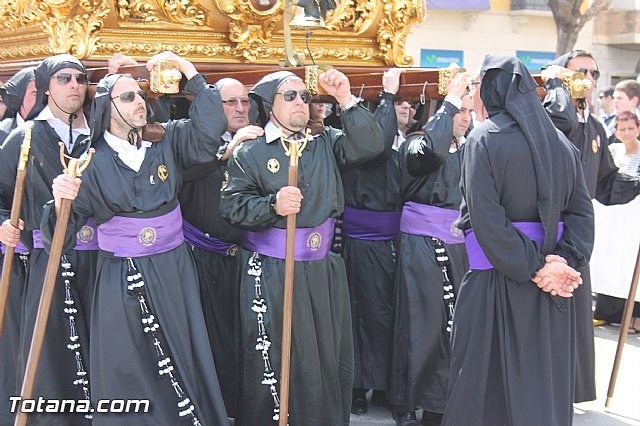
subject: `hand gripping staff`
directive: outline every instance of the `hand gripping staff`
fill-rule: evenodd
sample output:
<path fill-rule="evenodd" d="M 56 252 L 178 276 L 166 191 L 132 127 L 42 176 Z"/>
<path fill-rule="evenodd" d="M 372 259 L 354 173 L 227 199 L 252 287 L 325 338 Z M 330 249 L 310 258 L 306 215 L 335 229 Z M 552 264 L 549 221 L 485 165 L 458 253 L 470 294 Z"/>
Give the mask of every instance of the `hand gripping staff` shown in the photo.
<path fill-rule="evenodd" d="M 27 362 L 26 370 L 22 386 L 21 394 L 22 400 L 31 399 L 36 375 L 43 344 L 54 289 L 58 272 L 66 230 L 70 215 L 73 200 L 62 199 L 56 224 L 45 274 L 43 286 Z M 80 175 L 88 166 L 94 151 L 93 147 L 79 158 L 68 157 L 64 153 L 64 144 L 60 142 L 60 157 L 65 173 L 74 178 Z M 18 409 L 14 426 L 25 426 L 27 421 L 27 414 Z"/>
<path fill-rule="evenodd" d="M 20 155 L 18 163 L 14 192 L 10 217 L 10 223 L 13 227 L 18 228 L 27 173 L 27 168 L 31 143 L 32 122 L 25 127 L 23 142 L 21 146 Z M 3 263 L 2 276 L 0 282 L 0 339 L 2 335 L 3 326 L 13 265 L 15 247 L 7 246 Z"/>
<path fill-rule="evenodd" d="M 296 218 L 296 214 L 287 215 L 285 262 L 284 289 L 282 342 L 281 351 L 281 368 L 279 426 L 288 426 L 288 405 L 289 399 L 290 365 L 291 334 L 294 276 Z M 307 144 L 309 134 L 307 133 L 305 139 L 299 141 L 286 139 L 281 136 L 281 141 L 285 150 L 289 158 L 288 181 L 288 186 L 297 186 L 298 174 L 298 160 Z M 287 148 L 285 141 L 289 143 Z"/>

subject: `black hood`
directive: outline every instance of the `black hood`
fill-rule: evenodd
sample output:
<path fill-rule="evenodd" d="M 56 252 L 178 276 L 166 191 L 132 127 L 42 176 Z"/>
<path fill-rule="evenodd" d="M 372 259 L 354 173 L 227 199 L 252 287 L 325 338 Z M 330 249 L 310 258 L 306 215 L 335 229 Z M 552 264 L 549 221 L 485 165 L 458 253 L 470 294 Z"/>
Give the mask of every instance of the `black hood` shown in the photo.
<path fill-rule="evenodd" d="M 274 99 L 279 87 L 286 81 L 293 78 L 300 78 L 290 71 L 278 71 L 265 76 L 257 83 L 253 87 L 248 94 L 253 101 L 250 108 L 249 115 L 250 120 L 263 128 L 268 122 Z"/>
<path fill-rule="evenodd" d="M 35 67 L 28 67 L 19 71 L 6 82 L 2 91 L 2 97 L 4 102 L 7 107 L 7 110 L 4 116 L 5 118 L 9 117 L 14 118 L 19 112 L 22 105 L 28 84 L 36 77 L 34 73 Z"/>
<path fill-rule="evenodd" d="M 35 104 L 28 116 L 27 119 L 32 119 L 38 115 L 46 106 L 48 102 L 48 97 L 45 92 L 49 89 L 50 80 L 53 75 L 61 69 L 72 68 L 86 74 L 85 67 L 78 59 L 71 55 L 67 54 L 60 54 L 45 59 L 34 69 L 37 93 Z"/>
<path fill-rule="evenodd" d="M 556 246 L 557 234 L 557 225 L 560 219 L 559 214 L 563 205 L 563 195 L 555 184 L 556 180 L 555 171 L 565 166 L 561 163 L 555 164 L 558 160 L 554 153 L 563 142 L 563 137 L 553 124 L 542 104 L 536 90 L 537 85 L 524 64 L 517 57 L 507 56 L 487 55 L 482 65 L 480 95 L 489 114 L 489 119 L 499 125 L 500 128 L 517 123 L 528 142 L 531 151 L 536 174 L 538 211 L 545 233 L 545 238 L 542 250 L 543 255 L 551 253 Z"/>
<path fill-rule="evenodd" d="M 111 117 L 111 95 L 113 88 L 118 80 L 123 77 L 131 77 L 121 74 L 108 74 L 101 79 L 97 86 L 91 107 L 90 119 L 91 137 L 91 143 L 93 144 L 102 137 L 103 133 L 109 129 Z"/>

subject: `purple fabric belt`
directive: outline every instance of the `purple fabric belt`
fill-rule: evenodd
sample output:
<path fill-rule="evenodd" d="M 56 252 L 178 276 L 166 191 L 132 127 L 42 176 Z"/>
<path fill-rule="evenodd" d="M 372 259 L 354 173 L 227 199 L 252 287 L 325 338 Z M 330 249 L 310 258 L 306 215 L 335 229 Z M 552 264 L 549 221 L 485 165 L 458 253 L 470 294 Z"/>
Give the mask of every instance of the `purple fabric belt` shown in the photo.
<path fill-rule="evenodd" d="M 230 243 L 212 236 L 203 232 L 199 229 L 185 220 L 183 220 L 183 229 L 184 237 L 188 243 L 194 246 L 217 254 L 223 256 L 235 256 L 238 251 L 238 247 L 236 244 Z"/>
<path fill-rule="evenodd" d="M 332 242 L 335 223 L 335 219 L 330 218 L 315 228 L 296 228 L 295 249 L 295 254 L 294 259 L 297 261 L 304 261 L 319 260 L 325 258 L 329 254 Z M 257 252 L 267 256 L 281 259 L 285 259 L 286 241 L 286 230 L 278 228 L 271 228 L 260 232 L 253 232 L 247 231 L 243 232 L 243 245 L 247 250 Z"/>
<path fill-rule="evenodd" d="M 95 224 L 92 218 L 89 218 L 84 226 L 80 229 L 76 235 L 76 245 L 73 250 L 87 251 L 98 250 L 99 248 L 98 241 L 98 237 Z M 34 248 L 44 249 L 41 232 L 38 228 L 32 231 Z"/>
<path fill-rule="evenodd" d="M 469 260 L 470 270 L 486 270 L 493 269 L 493 266 L 487 258 L 476 237 L 473 229 L 466 231 L 465 244 Z M 544 241 L 544 231 L 541 222 L 512 222 L 513 226 L 521 231 L 541 248 Z M 563 222 L 558 222 L 558 231 L 557 242 L 562 236 L 564 224 Z"/>
<path fill-rule="evenodd" d="M 400 228 L 400 220 L 401 212 L 391 211 L 375 211 L 345 207 L 343 215 L 342 234 L 346 237 L 361 240 L 391 240 L 397 238 Z"/>
<path fill-rule="evenodd" d="M 464 242 L 464 236 L 462 232 L 453 227 L 453 222 L 459 217 L 459 210 L 452 210 L 414 202 L 406 202 L 403 208 L 400 225 L 400 230 L 404 233 L 429 237 L 435 237 L 447 244 L 455 244 Z"/>
<path fill-rule="evenodd" d="M 19 241 L 14 249 L 14 254 L 28 254 L 29 252 L 26 246 L 23 245 L 21 241 Z M 5 245 L 0 243 L 0 249 L 3 255 L 6 253 L 6 249 L 7 249 Z"/>
<path fill-rule="evenodd" d="M 184 242 L 184 238 L 182 226 L 182 217 L 179 204 L 173 210 L 168 213 L 156 217 L 142 218 L 115 216 L 108 221 L 98 226 L 99 244 L 101 250 L 113 253 L 117 257 L 140 257 L 167 252 L 176 248 Z"/>

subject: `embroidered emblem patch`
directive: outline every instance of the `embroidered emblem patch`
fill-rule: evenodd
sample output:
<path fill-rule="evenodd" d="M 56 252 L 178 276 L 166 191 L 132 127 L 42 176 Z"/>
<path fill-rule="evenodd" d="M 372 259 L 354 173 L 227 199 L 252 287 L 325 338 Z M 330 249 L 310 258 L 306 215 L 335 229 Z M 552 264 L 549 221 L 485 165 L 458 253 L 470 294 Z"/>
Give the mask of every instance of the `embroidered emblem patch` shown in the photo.
<path fill-rule="evenodd" d="M 156 230 L 152 227 L 145 227 L 139 232 L 138 239 L 141 244 L 148 247 L 154 244 L 156 240 L 157 235 L 156 234 Z"/>
<path fill-rule="evenodd" d="M 593 139 L 595 140 L 592 140 L 592 149 L 593 153 L 597 153 L 598 151 L 599 145 L 599 141 L 597 139 Z"/>
<path fill-rule="evenodd" d="M 168 171 L 167 167 L 163 164 L 161 164 L 158 168 L 157 173 L 159 178 L 163 181 L 165 181 L 168 177 Z"/>
<path fill-rule="evenodd" d="M 95 234 L 95 230 L 92 226 L 84 225 L 78 232 L 76 236 L 78 241 L 83 243 L 87 243 L 91 242 L 94 238 Z"/>
<path fill-rule="evenodd" d="M 278 172 L 280 168 L 280 165 L 278 160 L 274 158 L 272 158 L 268 160 L 267 164 L 267 168 L 270 172 L 274 174 Z"/>
<path fill-rule="evenodd" d="M 317 251 L 319 248 L 321 244 L 322 237 L 320 233 L 318 232 L 314 232 L 309 235 L 307 242 L 307 246 L 313 251 Z"/>
<path fill-rule="evenodd" d="M 229 171 L 225 171 L 223 176 L 223 180 L 221 186 L 221 191 L 223 191 L 228 185 L 230 181 L 230 176 L 228 172 Z"/>

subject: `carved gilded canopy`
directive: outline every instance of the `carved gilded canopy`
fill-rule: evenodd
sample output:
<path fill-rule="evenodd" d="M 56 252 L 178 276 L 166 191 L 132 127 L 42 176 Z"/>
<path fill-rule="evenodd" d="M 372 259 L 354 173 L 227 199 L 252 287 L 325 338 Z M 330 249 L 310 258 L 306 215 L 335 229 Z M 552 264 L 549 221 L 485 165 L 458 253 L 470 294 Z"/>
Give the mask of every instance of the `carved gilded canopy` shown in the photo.
<path fill-rule="evenodd" d="M 68 52 L 90 63 L 94 61 L 101 62 L 118 52 L 143 60 L 158 52 L 171 50 L 195 63 L 214 64 L 275 64 L 284 57 L 283 22 L 284 0 L 0 0 L 0 63 L 3 68 L 59 53 Z M 336 8 L 326 18 L 327 28 L 314 31 L 309 40 L 309 47 L 316 62 L 342 65 L 391 66 L 412 65 L 413 59 L 405 54 L 405 42 L 411 26 L 424 20 L 425 11 L 424 0 L 341 0 Z M 306 52 L 305 31 L 292 30 L 295 51 Z"/>

